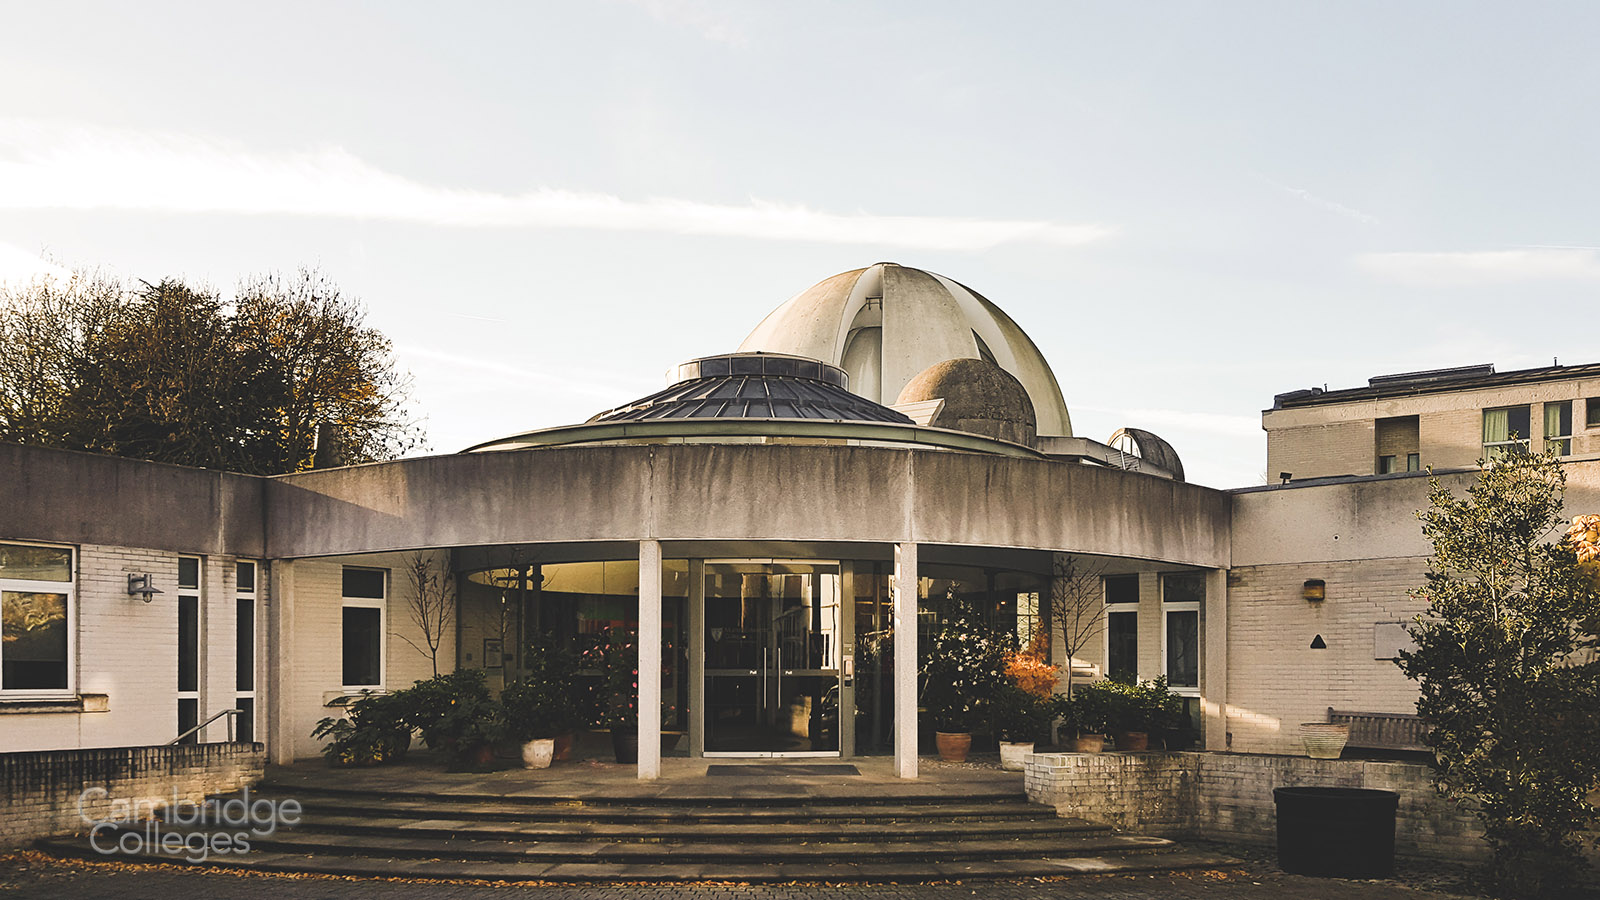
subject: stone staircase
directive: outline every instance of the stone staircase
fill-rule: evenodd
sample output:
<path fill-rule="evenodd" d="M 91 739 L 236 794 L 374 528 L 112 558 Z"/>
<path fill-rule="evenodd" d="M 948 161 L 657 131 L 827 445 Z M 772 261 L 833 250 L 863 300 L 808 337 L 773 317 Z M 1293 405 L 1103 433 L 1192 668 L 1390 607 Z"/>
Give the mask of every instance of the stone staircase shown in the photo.
<path fill-rule="evenodd" d="M 303 808 L 297 824 L 249 838 L 249 852 L 212 854 L 202 861 L 186 859 L 186 854 L 139 852 L 113 858 L 271 871 L 361 876 L 532 881 L 914 882 L 1054 876 L 1078 873 L 1140 872 L 1226 865 L 1229 860 L 1189 851 L 1165 839 L 1116 833 L 1085 821 L 1058 818 L 1049 808 L 1029 804 L 1019 789 L 882 794 L 849 785 L 795 796 L 525 796 L 467 793 L 392 792 L 326 785 L 269 783 L 251 795 L 251 800 L 296 800 Z M 84 835 L 46 840 L 40 848 L 58 855 L 103 859 Z M 126 827 L 131 850 L 150 842 L 148 825 Z M 96 840 L 102 848 L 123 837 L 102 832 Z M 207 833 L 234 831 L 227 826 L 205 826 Z M 186 828 L 162 824 L 161 828 L 187 834 Z"/>

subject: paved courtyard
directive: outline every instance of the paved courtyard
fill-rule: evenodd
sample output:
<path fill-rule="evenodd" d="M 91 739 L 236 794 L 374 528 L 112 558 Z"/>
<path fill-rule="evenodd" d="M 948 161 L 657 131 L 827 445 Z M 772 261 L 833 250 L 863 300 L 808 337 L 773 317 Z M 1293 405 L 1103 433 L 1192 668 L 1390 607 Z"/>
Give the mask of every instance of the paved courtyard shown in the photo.
<path fill-rule="evenodd" d="M 793 900 L 856 897 L 878 900 L 961 900 L 977 896 L 989 900 L 1022 900 L 1026 898 L 1121 900 L 1152 898 L 1193 900 L 1453 900 L 1467 895 L 1462 872 L 1444 867 L 1402 865 L 1401 880 L 1408 883 L 1305 878 L 1276 872 L 1265 854 L 1230 850 L 1246 858 L 1238 869 L 1171 874 L 1080 876 L 1063 879 L 918 885 L 835 885 L 639 884 L 561 885 L 430 882 L 245 874 L 188 870 L 179 867 L 60 861 L 27 852 L 0 856 L 0 897 L 126 900 L 138 898 L 215 897 L 269 900 L 320 900 L 324 898 L 401 898 L 458 900 L 669 900 Z"/>

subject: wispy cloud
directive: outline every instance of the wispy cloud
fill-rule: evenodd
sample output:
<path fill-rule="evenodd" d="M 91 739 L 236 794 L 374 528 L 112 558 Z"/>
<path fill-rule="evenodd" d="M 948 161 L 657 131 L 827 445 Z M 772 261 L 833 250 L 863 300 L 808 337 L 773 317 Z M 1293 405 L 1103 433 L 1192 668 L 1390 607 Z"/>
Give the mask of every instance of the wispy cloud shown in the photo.
<path fill-rule="evenodd" d="M 1144 428 L 1155 431 L 1165 427 L 1229 436 L 1254 435 L 1260 432 L 1261 422 L 1259 416 L 1221 414 L 1153 408 L 1115 409 L 1075 404 L 1074 409 L 1116 416 L 1128 427 Z"/>
<path fill-rule="evenodd" d="M 1447 287 L 1513 283 L 1528 281 L 1600 281 L 1600 251 L 1586 247 L 1528 247 L 1508 250 L 1450 252 L 1402 252 L 1361 254 L 1355 258 L 1358 267 L 1380 278 L 1411 285 Z"/>
<path fill-rule="evenodd" d="M 115 209 L 173 213 L 261 214 L 391 220 L 449 227 L 548 227 L 644 231 L 775 240 L 878 245 L 950 250 L 981 250 L 1016 241 L 1073 247 L 1106 238 L 1116 230 L 1100 224 L 1066 224 L 1044 221 L 839 213 L 756 199 L 744 204 L 713 204 L 673 198 L 632 199 L 546 187 L 515 194 L 470 190 L 421 182 L 382 170 L 339 147 L 269 154 L 196 135 L 128 131 L 0 119 L 0 209 Z"/>
<path fill-rule="evenodd" d="M 657 21 L 684 26 L 697 32 L 708 41 L 736 46 L 744 46 L 749 42 L 744 29 L 739 26 L 724 5 L 704 0 L 627 0 L 633 5 L 643 9 Z"/>
<path fill-rule="evenodd" d="M 20 287 L 38 279 L 58 280 L 64 281 L 72 276 L 70 271 L 39 256 L 6 243 L 0 243 L 0 287 Z"/>
<path fill-rule="evenodd" d="M 1380 224 L 1380 220 L 1375 216 L 1315 194 L 1307 190 L 1283 185 L 1276 182 L 1271 182 L 1275 187 L 1294 198 L 1332 213 L 1370 225 Z"/>

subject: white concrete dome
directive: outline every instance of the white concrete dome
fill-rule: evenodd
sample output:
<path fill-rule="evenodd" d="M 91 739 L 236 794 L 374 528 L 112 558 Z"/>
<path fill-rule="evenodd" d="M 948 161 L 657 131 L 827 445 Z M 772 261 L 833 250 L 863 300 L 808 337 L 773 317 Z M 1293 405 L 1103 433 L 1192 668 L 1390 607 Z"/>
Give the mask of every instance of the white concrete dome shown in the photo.
<path fill-rule="evenodd" d="M 1039 435 L 1071 436 L 1069 412 L 1053 372 L 1032 340 L 1004 311 L 971 289 L 937 274 L 892 263 L 879 263 L 833 276 L 796 295 L 768 315 L 746 338 L 738 350 L 783 353 L 819 359 L 844 369 L 850 376 L 850 390 L 877 403 L 891 404 L 918 374 L 945 360 L 966 358 L 992 361 L 1022 383 L 1034 407 Z"/>

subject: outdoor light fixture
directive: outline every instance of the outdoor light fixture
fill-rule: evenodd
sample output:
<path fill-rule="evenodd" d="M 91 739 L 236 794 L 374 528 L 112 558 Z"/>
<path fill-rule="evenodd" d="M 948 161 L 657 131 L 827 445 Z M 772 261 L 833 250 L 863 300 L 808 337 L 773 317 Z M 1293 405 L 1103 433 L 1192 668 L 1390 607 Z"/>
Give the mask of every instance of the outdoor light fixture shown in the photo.
<path fill-rule="evenodd" d="M 1280 472 L 1278 476 L 1280 479 L 1282 484 L 1288 484 L 1292 478 L 1292 473 L 1286 472 Z"/>
<path fill-rule="evenodd" d="M 1304 582 L 1302 589 L 1302 598 L 1311 602 L 1320 602 L 1325 600 L 1326 594 L 1325 581 L 1318 579 L 1312 579 Z"/>
<path fill-rule="evenodd" d="M 155 594 L 164 593 L 153 586 L 153 575 L 147 574 L 129 574 L 127 591 L 130 596 L 139 596 L 144 602 L 148 603 L 152 601 Z"/>

